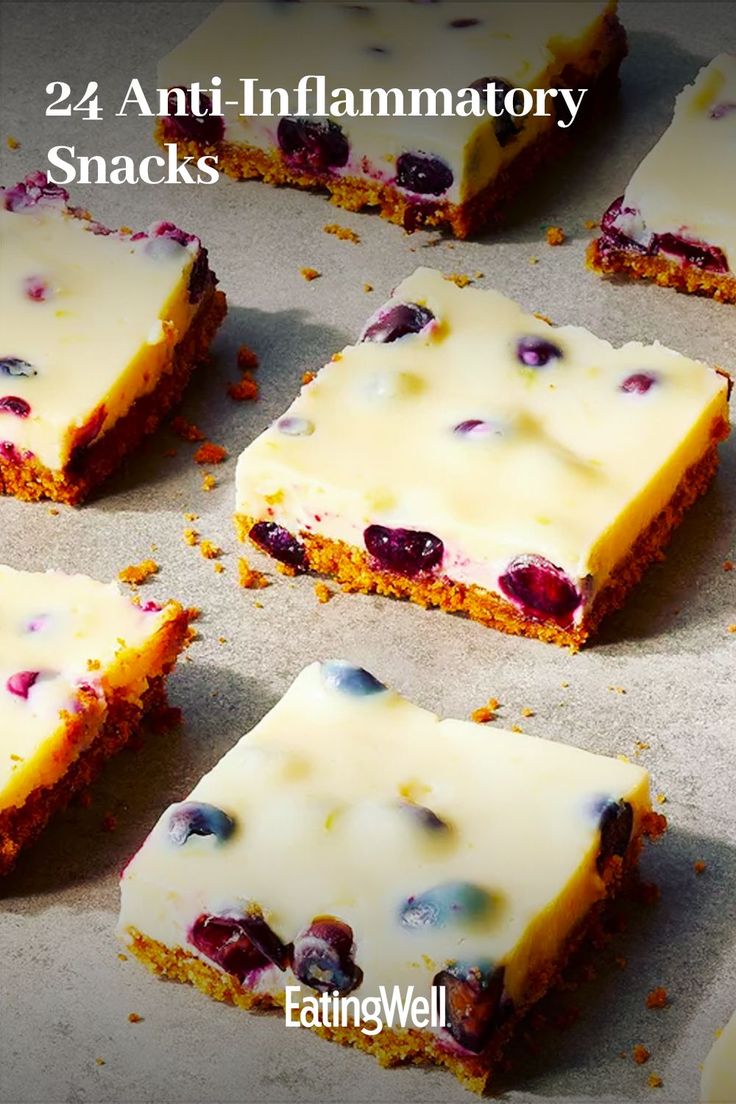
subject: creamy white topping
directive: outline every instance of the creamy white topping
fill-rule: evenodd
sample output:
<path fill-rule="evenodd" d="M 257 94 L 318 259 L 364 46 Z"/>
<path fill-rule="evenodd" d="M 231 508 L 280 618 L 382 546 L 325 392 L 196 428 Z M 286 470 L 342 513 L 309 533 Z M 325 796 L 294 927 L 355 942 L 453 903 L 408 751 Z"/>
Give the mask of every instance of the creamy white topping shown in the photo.
<path fill-rule="evenodd" d="M 730 1021 L 719 1034 L 708 1055 L 704 1064 L 701 1081 L 701 1104 L 732 1104 L 736 1099 L 736 1011 Z"/>

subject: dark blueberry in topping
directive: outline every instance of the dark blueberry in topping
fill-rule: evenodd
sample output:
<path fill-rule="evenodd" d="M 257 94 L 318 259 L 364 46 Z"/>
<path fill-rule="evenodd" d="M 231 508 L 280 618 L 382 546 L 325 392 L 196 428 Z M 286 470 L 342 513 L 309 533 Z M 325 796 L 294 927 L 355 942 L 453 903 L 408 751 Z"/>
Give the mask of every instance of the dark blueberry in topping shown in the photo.
<path fill-rule="evenodd" d="M 713 106 L 709 113 L 709 117 L 715 120 L 718 120 L 736 111 L 736 102 L 732 102 L 724 101 Z"/>
<path fill-rule="evenodd" d="M 23 282 L 23 290 L 26 297 L 31 300 L 39 302 L 44 301 L 49 297 L 49 286 L 41 277 L 35 276 L 29 276 Z"/>
<path fill-rule="evenodd" d="M 278 145 L 287 159 L 297 166 L 316 172 L 320 172 L 345 166 L 349 156 L 349 144 L 341 128 L 332 120 L 286 117 L 280 120 L 277 131 Z"/>
<path fill-rule="evenodd" d="M 221 842 L 227 840 L 234 830 L 235 822 L 229 815 L 211 804 L 199 802 L 184 802 L 176 807 L 170 815 L 168 827 L 169 837 L 174 844 L 181 846 L 193 835 L 202 836 L 213 836 Z"/>
<path fill-rule="evenodd" d="M 148 600 L 140 605 L 140 610 L 145 613 L 150 612 L 160 612 L 163 607 L 160 603 L 154 600 Z"/>
<path fill-rule="evenodd" d="M 48 623 L 49 619 L 49 614 L 40 614 L 30 619 L 26 625 L 26 631 L 30 633 L 35 633 L 44 629 Z"/>
<path fill-rule="evenodd" d="M 663 253 L 676 257 L 684 263 L 708 271 L 719 273 L 728 273 L 728 263 L 724 254 L 721 249 L 703 242 L 668 233 L 654 236 L 650 249 L 655 253 Z"/>
<path fill-rule="evenodd" d="M 470 883 L 457 881 L 437 885 L 416 896 L 412 896 L 405 901 L 400 910 L 400 921 L 403 927 L 413 929 L 444 927 L 448 925 L 467 925 L 487 916 L 493 905 L 492 898 L 485 890 Z"/>
<path fill-rule="evenodd" d="M 0 358 L 0 374 L 15 377 L 31 377 L 37 375 L 37 370 L 29 363 L 21 358 L 13 357 Z"/>
<path fill-rule="evenodd" d="M 330 660 L 322 663 L 322 673 L 325 680 L 330 686 L 344 693 L 362 697 L 385 691 L 385 685 L 364 669 L 339 660 Z"/>
<path fill-rule="evenodd" d="M 645 394 L 658 382 L 657 377 L 651 373 L 645 372 L 639 372 L 629 376 L 620 384 L 620 390 L 626 393 Z"/>
<path fill-rule="evenodd" d="M 413 818 L 420 827 L 434 833 L 443 833 L 449 831 L 449 825 L 430 809 L 424 806 L 403 799 L 400 803 L 400 809 Z"/>
<path fill-rule="evenodd" d="M 305 548 L 289 531 L 273 522 L 262 521 L 254 524 L 249 534 L 251 540 L 277 560 L 299 570 L 305 570 L 307 565 Z"/>
<path fill-rule="evenodd" d="M 31 411 L 31 407 L 25 399 L 15 396 L 7 396 L 0 397 L 0 413 L 10 413 L 20 418 L 25 418 L 29 416 Z"/>
<path fill-rule="evenodd" d="M 68 192 L 63 188 L 50 183 L 45 173 L 39 171 L 31 174 L 24 181 L 5 189 L 0 189 L 5 209 L 14 212 L 37 206 L 64 206 L 69 198 Z"/>
<path fill-rule="evenodd" d="M 418 152 L 401 154 L 396 163 L 396 183 L 400 187 L 417 194 L 439 196 L 445 193 L 452 186 L 454 178 L 450 167 L 439 158 Z"/>
<path fill-rule="evenodd" d="M 310 436 L 314 431 L 314 427 L 313 423 L 306 419 L 295 416 L 286 416 L 279 419 L 275 426 L 279 432 L 288 436 Z"/>
<path fill-rule="evenodd" d="M 581 595 L 563 570 L 541 556 L 529 554 L 520 556 L 510 563 L 499 582 L 502 593 L 521 607 L 525 615 L 542 620 L 551 619 L 568 624 L 581 601 Z"/>
<path fill-rule="evenodd" d="M 505 103 L 505 96 L 512 90 L 512 86 L 506 81 L 496 77 L 483 77 L 472 82 L 469 87 L 478 91 L 487 104 L 488 95 L 487 86 L 492 83 L 495 88 L 493 126 L 498 143 L 502 147 L 506 146 L 520 131 L 521 127 L 515 117 L 506 110 Z"/>
<path fill-rule="evenodd" d="M 512 1009 L 511 1000 L 504 995 L 504 967 L 494 969 L 489 965 L 468 967 L 462 964 L 454 964 L 434 976 L 433 986 L 445 988 L 447 1007 L 447 1029 L 458 1044 L 472 1053 L 480 1053 L 495 1029 L 503 1023 Z"/>
<path fill-rule="evenodd" d="M 8 463 L 19 464 L 23 462 L 23 458 L 20 452 L 14 443 L 7 441 L 0 441 L 0 457 Z"/>
<path fill-rule="evenodd" d="M 204 955 L 223 969 L 242 981 L 252 970 L 268 965 L 268 960 L 254 945 L 246 933 L 242 918 L 213 916 L 209 914 L 201 914 L 194 923 L 189 936 L 191 943 Z"/>
<path fill-rule="evenodd" d="M 601 228 L 602 234 L 600 246 L 605 253 L 606 247 L 625 250 L 630 252 L 647 253 L 647 247 L 624 234 L 618 227 L 618 221 L 622 215 L 637 215 L 636 209 L 623 206 L 623 195 L 614 200 L 605 213 L 601 221 Z"/>
<path fill-rule="evenodd" d="M 562 358 L 563 354 L 561 349 L 549 340 L 536 336 L 528 336 L 519 340 L 517 344 L 517 358 L 524 366 L 539 368 L 547 365 L 553 360 Z"/>
<path fill-rule="evenodd" d="M 336 992 L 346 994 L 359 985 L 362 979 L 362 973 L 354 961 L 353 931 L 348 925 L 332 917 L 318 917 L 297 938 L 294 943 L 292 968 L 295 975 L 301 982 L 320 992 Z"/>
<path fill-rule="evenodd" d="M 463 29 L 478 25 L 480 24 L 480 20 L 473 18 L 458 18 L 450 21 L 449 26 L 455 29 Z"/>
<path fill-rule="evenodd" d="M 503 429 L 500 424 L 480 419 L 471 419 L 461 422 L 453 427 L 453 433 L 461 437 L 468 437 L 472 439 L 484 440 L 494 436 L 498 437 L 503 436 Z"/>
<path fill-rule="evenodd" d="M 364 540 L 367 549 L 382 567 L 401 574 L 411 576 L 437 568 L 442 562 L 444 551 L 443 542 L 431 533 L 400 528 L 393 529 L 378 525 L 370 525 L 364 532 Z"/>
<path fill-rule="evenodd" d="M 616 801 L 612 799 L 605 803 L 600 814 L 600 848 L 596 863 L 598 871 L 602 873 L 609 860 L 615 856 L 623 857 L 628 849 L 633 827 L 633 810 L 631 804 L 623 800 Z"/>
<path fill-rule="evenodd" d="M 21 671 L 12 675 L 7 679 L 6 686 L 8 692 L 20 698 L 27 699 L 29 695 L 30 690 L 36 682 L 40 672 L 36 671 Z"/>
<path fill-rule="evenodd" d="M 190 89 L 171 89 L 168 99 L 168 106 L 171 113 L 165 120 L 165 128 L 169 136 L 192 140 L 202 145 L 213 145 L 222 140 L 224 133 L 224 121 L 222 117 L 211 113 L 212 109 L 211 99 L 204 93 L 199 94 L 199 107 L 203 113 L 200 117 L 192 113 L 192 99 Z M 184 91 L 184 99 L 185 115 L 175 115 L 181 91 Z"/>
<path fill-rule="evenodd" d="M 434 320 L 435 315 L 427 308 L 411 303 L 402 303 L 379 310 L 368 323 L 360 338 L 362 342 L 390 343 L 411 334 L 419 333 Z"/>
<path fill-rule="evenodd" d="M 191 242 L 199 242 L 197 236 L 183 230 L 170 221 L 159 221 L 151 226 L 147 232 L 150 240 L 161 239 L 170 240 L 184 247 L 188 246 Z"/>
<path fill-rule="evenodd" d="M 212 278 L 208 261 L 208 251 L 204 248 L 200 248 L 195 259 L 190 272 L 188 284 L 188 298 L 190 303 L 195 304 L 200 301 L 208 284 Z"/>
<path fill-rule="evenodd" d="M 267 923 L 259 908 L 252 908 L 241 921 L 243 929 L 254 947 L 267 959 L 281 970 L 285 970 L 289 963 L 291 955 L 291 946 L 284 944 Z"/>

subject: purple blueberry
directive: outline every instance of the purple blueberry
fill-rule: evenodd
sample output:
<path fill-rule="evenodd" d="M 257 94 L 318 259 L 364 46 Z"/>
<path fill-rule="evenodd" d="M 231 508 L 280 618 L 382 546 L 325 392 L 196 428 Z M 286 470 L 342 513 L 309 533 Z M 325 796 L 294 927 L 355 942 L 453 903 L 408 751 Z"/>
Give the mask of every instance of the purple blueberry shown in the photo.
<path fill-rule="evenodd" d="M 364 539 L 367 550 L 382 567 L 403 575 L 412 576 L 433 570 L 441 565 L 444 553 L 444 546 L 442 541 L 431 533 L 401 528 L 394 529 L 378 525 L 370 525 L 364 532 Z"/>
<path fill-rule="evenodd" d="M 581 595 L 563 570 L 541 556 L 526 553 L 513 560 L 498 581 L 504 595 L 520 606 L 526 616 L 543 620 L 551 619 L 568 625 L 581 602 Z"/>
<path fill-rule="evenodd" d="M 158 239 L 162 239 L 172 241 L 184 247 L 192 243 L 199 245 L 199 240 L 197 236 L 183 230 L 170 221 L 162 220 L 151 225 L 146 233 L 150 241 Z"/>
<path fill-rule="evenodd" d="M 13 377 L 31 377 L 37 375 L 37 371 L 30 363 L 23 359 L 15 357 L 5 357 L 0 359 L 0 375 L 5 375 Z"/>
<path fill-rule="evenodd" d="M 503 429 L 499 424 L 480 419 L 470 419 L 457 424 L 453 428 L 453 433 L 461 437 L 482 440 L 486 440 L 493 436 L 503 436 Z"/>
<path fill-rule="evenodd" d="M 21 464 L 23 461 L 23 457 L 17 447 L 13 442 L 5 441 L 0 441 L 0 458 L 11 464 Z"/>
<path fill-rule="evenodd" d="M 25 630 L 29 633 L 34 633 L 42 631 L 47 625 L 50 619 L 49 615 L 44 613 L 33 617 L 26 623 Z"/>
<path fill-rule="evenodd" d="M 618 227 L 618 221 L 622 215 L 636 216 L 638 212 L 633 208 L 623 206 L 624 196 L 619 196 L 607 209 L 601 221 L 601 247 L 605 253 L 606 247 L 625 251 L 647 254 L 647 247 L 624 234 Z"/>
<path fill-rule="evenodd" d="M 360 338 L 360 342 L 390 343 L 409 335 L 418 334 L 434 320 L 435 316 L 428 308 L 412 303 L 401 303 L 379 309 L 368 322 Z"/>
<path fill-rule="evenodd" d="M 539 368 L 547 366 L 551 361 L 562 358 L 563 354 L 561 349 L 551 341 L 539 336 L 531 335 L 520 339 L 517 344 L 516 351 L 517 358 L 520 363 L 528 367 Z"/>
<path fill-rule="evenodd" d="M 300 571 L 306 570 L 307 564 L 306 551 L 302 543 L 295 538 L 289 531 L 273 522 L 260 521 L 254 524 L 249 534 L 251 540 L 277 560 Z"/>
<path fill-rule="evenodd" d="M 512 91 L 512 87 L 508 82 L 497 77 L 483 77 L 472 82 L 469 87 L 479 92 L 483 100 L 487 103 L 488 94 L 487 87 L 491 83 L 495 86 L 493 126 L 495 134 L 500 147 L 504 147 L 520 132 L 521 128 L 517 120 L 505 108 L 505 97 L 508 92 Z"/>
<path fill-rule="evenodd" d="M 386 690 L 385 685 L 364 669 L 340 660 L 328 660 L 321 664 L 322 675 L 325 681 L 330 687 L 352 696 L 360 697 L 369 696 Z"/>
<path fill-rule="evenodd" d="M 170 89 L 168 100 L 169 115 L 164 122 L 167 136 L 187 140 L 192 140 L 203 146 L 214 145 L 221 141 L 224 135 L 224 121 L 221 116 L 212 114 L 212 100 L 204 93 L 199 94 L 200 108 L 204 114 L 200 116 L 193 115 L 190 89 Z M 177 108 L 178 92 L 184 91 L 185 115 L 173 115 Z"/>
<path fill-rule="evenodd" d="M 288 436 L 310 436 L 314 431 L 314 425 L 310 420 L 295 416 L 286 416 L 279 419 L 276 424 L 277 430 L 281 433 Z"/>
<path fill-rule="evenodd" d="M 615 856 L 622 857 L 626 854 L 631 838 L 633 827 L 633 809 L 630 803 L 623 800 L 610 799 L 598 804 L 599 814 L 600 844 L 596 864 L 598 871 L 602 873 L 610 859 Z"/>
<path fill-rule="evenodd" d="M 8 692 L 20 698 L 27 699 L 29 695 L 30 690 L 36 682 L 40 673 L 39 671 L 21 671 L 13 674 L 7 679 L 6 686 Z"/>
<path fill-rule="evenodd" d="M 334 917 L 325 916 L 316 918 L 294 941 L 292 970 L 300 981 L 321 993 L 337 991 L 343 996 L 359 985 L 362 979 L 362 972 L 354 962 L 355 949 L 352 928 Z"/>
<path fill-rule="evenodd" d="M 676 257 L 684 263 L 706 271 L 717 273 L 725 273 L 729 271 L 728 264 L 725 255 L 721 249 L 704 242 L 669 233 L 654 235 L 650 248 L 653 253 L 662 253 Z"/>
<path fill-rule="evenodd" d="M 277 142 L 286 159 L 299 168 L 314 172 L 321 172 L 346 166 L 349 156 L 349 143 L 340 126 L 331 120 L 285 117 L 280 120 L 277 130 Z"/>
<path fill-rule="evenodd" d="M 3 204 L 6 210 L 16 212 L 37 206 L 53 206 L 64 207 L 68 201 L 69 195 L 65 189 L 49 182 L 46 174 L 42 172 L 36 172 L 29 175 L 25 180 L 9 188 L 0 189 L 3 199 Z"/>
<path fill-rule="evenodd" d="M 717 104 L 712 107 L 709 113 L 710 119 L 718 120 L 736 111 L 736 102 L 723 101 Z"/>
<path fill-rule="evenodd" d="M 409 897 L 402 905 L 400 911 L 400 922 L 403 927 L 411 930 L 444 927 L 451 925 L 468 925 L 487 917 L 492 908 L 493 902 L 491 896 L 483 889 L 469 882 L 456 881 L 441 884 L 431 888 L 418 895 Z"/>
<path fill-rule="evenodd" d="M 441 159 L 421 152 L 408 152 L 400 155 L 396 163 L 396 182 L 398 186 L 415 194 L 439 196 L 447 192 L 453 183 L 454 177 L 451 168 Z"/>
<path fill-rule="evenodd" d="M 143 613 L 154 612 L 160 612 L 163 607 L 159 602 L 151 599 L 141 604 L 139 608 Z"/>
<path fill-rule="evenodd" d="M 49 286 L 45 280 L 38 276 L 29 276 L 23 280 L 23 291 L 25 296 L 32 301 L 41 302 L 47 300 L 49 296 Z"/>
<path fill-rule="evenodd" d="M 646 372 L 638 372 L 630 375 L 624 379 L 620 386 L 620 390 L 625 393 L 644 394 L 648 392 L 658 381 L 658 377 L 652 373 Z"/>
<path fill-rule="evenodd" d="M 495 969 L 491 963 L 472 964 L 454 963 L 434 977 L 432 986 L 445 988 L 447 1007 L 447 1030 L 460 1046 L 473 1053 L 481 1053 L 493 1032 L 506 1020 L 514 1006 L 504 992 L 505 971 L 503 965 Z"/>
<path fill-rule="evenodd" d="M 0 413 L 9 413 L 21 418 L 27 418 L 31 412 L 30 404 L 24 399 L 17 396 L 8 395 L 0 397 Z"/>
<path fill-rule="evenodd" d="M 242 927 L 253 946 L 270 962 L 283 971 L 289 966 L 292 950 L 291 946 L 283 943 L 268 924 L 259 908 L 254 907 L 249 909 L 245 916 L 240 921 Z"/>
<path fill-rule="evenodd" d="M 401 811 L 412 817 L 421 828 L 433 833 L 443 833 L 449 831 L 449 825 L 430 809 L 425 806 L 414 803 L 403 799 L 399 804 Z"/>
<path fill-rule="evenodd" d="M 242 918 L 230 917 L 220 917 L 209 914 L 202 914 L 196 920 L 189 934 L 190 941 L 199 951 L 216 964 L 242 982 L 247 975 L 254 970 L 268 965 L 268 959 L 254 944 L 246 933 Z"/>
<path fill-rule="evenodd" d="M 213 836 L 222 843 L 231 836 L 235 827 L 235 822 L 231 817 L 220 809 L 210 804 L 202 802 L 184 802 L 175 807 L 169 818 L 168 827 L 168 835 L 172 842 L 181 847 L 192 835 L 203 836 Z"/>

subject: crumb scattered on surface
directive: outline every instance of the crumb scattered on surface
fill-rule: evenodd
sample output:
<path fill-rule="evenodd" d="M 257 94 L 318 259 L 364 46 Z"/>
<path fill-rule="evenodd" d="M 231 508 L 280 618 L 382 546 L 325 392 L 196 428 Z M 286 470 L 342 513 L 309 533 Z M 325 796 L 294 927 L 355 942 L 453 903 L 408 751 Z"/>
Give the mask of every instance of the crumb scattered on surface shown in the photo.
<path fill-rule="evenodd" d="M 302 384 L 305 386 L 312 382 L 316 377 L 317 373 L 311 370 L 308 370 L 303 373 L 302 380 Z"/>
<path fill-rule="evenodd" d="M 159 566 L 153 559 L 147 559 L 136 565 L 129 565 L 121 570 L 117 577 L 124 583 L 137 586 L 143 583 L 149 578 L 159 572 Z"/>
<path fill-rule="evenodd" d="M 188 528 L 184 530 L 183 535 L 185 542 L 190 546 L 196 546 L 199 541 L 199 534 L 194 528 Z"/>
<path fill-rule="evenodd" d="M 656 796 L 655 801 L 656 799 L 657 804 L 661 805 L 666 803 L 667 799 L 666 794 L 659 792 Z"/>
<path fill-rule="evenodd" d="M 258 368 L 259 364 L 259 358 L 255 351 L 246 344 L 242 344 L 238 349 L 237 354 L 237 366 L 242 371 L 252 371 Z"/>
<path fill-rule="evenodd" d="M 199 515 L 195 513 L 189 512 L 183 515 L 185 521 L 189 522 L 193 522 L 198 520 Z"/>
<path fill-rule="evenodd" d="M 128 1016 L 128 1021 L 131 1023 L 138 1023 L 143 1021 L 143 1017 L 135 1012 L 131 1012 Z"/>
<path fill-rule="evenodd" d="M 514 724 L 510 726 L 510 731 L 516 734 L 523 734 L 523 729 L 518 724 Z"/>
<path fill-rule="evenodd" d="M 59 514 L 59 510 L 55 507 L 49 507 L 48 509 L 48 513 L 52 516 L 58 516 Z"/>
<path fill-rule="evenodd" d="M 499 700 L 491 697 L 485 705 L 478 708 L 473 711 L 470 716 L 471 721 L 483 724 L 495 720 L 497 712 L 501 704 Z"/>
<path fill-rule="evenodd" d="M 306 281 L 310 282 L 320 277 L 321 276 L 321 272 L 315 268 L 307 266 L 300 269 L 300 274 Z"/>
<path fill-rule="evenodd" d="M 177 416 L 172 421 L 170 427 L 173 432 L 184 441 L 195 442 L 205 441 L 205 435 L 196 424 L 190 422 L 181 416 Z"/>
<path fill-rule="evenodd" d="M 200 542 L 200 552 L 205 559 L 216 560 L 222 553 L 222 549 L 211 540 L 205 539 Z"/>
<path fill-rule="evenodd" d="M 119 952 L 117 955 L 118 960 L 123 961 L 127 961 L 128 957 L 125 953 Z"/>
<path fill-rule="evenodd" d="M 598 229 L 600 225 L 600 221 L 597 219 L 588 219 L 584 221 L 584 227 L 589 230 Z"/>
<path fill-rule="evenodd" d="M 648 1083 L 649 1087 L 654 1088 L 658 1088 L 662 1087 L 663 1083 L 662 1078 L 658 1075 L 653 1073 L 648 1076 Z"/>
<path fill-rule="evenodd" d="M 349 228 L 335 223 L 324 225 L 323 229 L 325 233 L 332 235 L 343 241 L 349 241 L 356 244 L 360 243 L 360 237 L 357 232 Z"/>
<path fill-rule="evenodd" d="M 238 580 L 239 586 L 245 589 L 261 589 L 270 585 L 268 578 L 261 572 L 251 567 L 248 561 L 245 557 L 241 557 L 238 562 Z"/>
<path fill-rule="evenodd" d="M 635 740 L 635 748 L 638 753 L 651 749 L 649 743 L 639 740 Z"/>
<path fill-rule="evenodd" d="M 730 624 L 727 628 L 727 631 L 732 634 L 736 634 L 736 623 L 732 623 L 734 624 Z"/>
<path fill-rule="evenodd" d="M 615 692 L 624 696 L 627 692 L 625 688 L 618 686 L 613 685 L 608 687 L 609 691 Z"/>
<path fill-rule="evenodd" d="M 642 822 L 642 831 L 649 839 L 656 839 L 662 836 L 666 832 L 668 825 L 667 819 L 663 814 L 650 810 L 643 815 Z"/>
<path fill-rule="evenodd" d="M 217 484 L 215 477 L 211 473 L 207 473 L 203 476 L 202 483 L 202 491 L 208 492 L 214 489 Z"/>
<path fill-rule="evenodd" d="M 633 1048 L 632 1055 L 636 1064 L 641 1065 L 646 1063 L 650 1057 L 650 1051 L 642 1044 L 636 1044 Z"/>
<path fill-rule="evenodd" d="M 702 860 L 696 860 L 693 864 L 693 869 L 695 873 L 699 876 L 703 874 L 707 868 L 706 862 Z"/>
<path fill-rule="evenodd" d="M 726 572 L 730 572 L 734 570 L 734 562 L 730 560 L 726 560 L 723 564 L 723 570 Z"/>
<path fill-rule="evenodd" d="M 535 717 L 535 711 L 530 708 L 526 707 L 521 710 L 521 715 L 526 718 Z"/>
<path fill-rule="evenodd" d="M 323 582 L 317 582 L 314 587 L 314 592 L 318 600 L 322 604 L 326 604 L 334 596 L 334 592 Z"/>
<path fill-rule="evenodd" d="M 6 139 L 6 144 L 9 149 L 14 151 L 20 148 L 21 144 L 19 140 L 15 136 L 9 135 Z"/>
<path fill-rule="evenodd" d="M 216 574 L 220 574 L 224 572 L 225 568 L 223 564 L 219 561 L 214 561 L 213 568 Z"/>
<path fill-rule="evenodd" d="M 453 273 L 445 275 L 445 279 L 455 284 L 460 288 L 465 288 L 472 282 L 472 278 L 466 274 L 460 273 Z"/>
<path fill-rule="evenodd" d="M 365 293 L 369 293 L 373 292 L 374 288 L 372 284 L 366 281 L 363 285 L 363 290 Z"/>
<path fill-rule="evenodd" d="M 570 684 L 569 682 L 565 681 L 564 681 L 560 683 L 561 688 L 569 688 Z"/>
<path fill-rule="evenodd" d="M 218 464 L 222 462 L 227 458 L 228 454 L 227 450 L 222 446 L 210 442 L 206 442 L 194 453 L 194 459 L 197 464 Z"/>
<path fill-rule="evenodd" d="M 539 263 L 539 258 L 535 255 L 531 255 L 529 258 L 529 264 L 531 265 L 535 265 Z"/>
<path fill-rule="evenodd" d="M 246 371 L 240 381 L 230 383 L 227 388 L 227 392 L 230 398 L 236 401 L 255 401 L 259 398 L 260 390 L 259 384 L 250 372 Z"/>
<path fill-rule="evenodd" d="M 646 1008 L 652 1010 L 665 1008 L 668 1004 L 668 993 L 665 987 L 656 987 L 649 992 L 646 998 Z"/>
<path fill-rule="evenodd" d="M 566 239 L 566 235 L 561 226 L 548 226 L 545 234 L 547 242 L 550 246 L 558 246 L 563 244 Z"/>

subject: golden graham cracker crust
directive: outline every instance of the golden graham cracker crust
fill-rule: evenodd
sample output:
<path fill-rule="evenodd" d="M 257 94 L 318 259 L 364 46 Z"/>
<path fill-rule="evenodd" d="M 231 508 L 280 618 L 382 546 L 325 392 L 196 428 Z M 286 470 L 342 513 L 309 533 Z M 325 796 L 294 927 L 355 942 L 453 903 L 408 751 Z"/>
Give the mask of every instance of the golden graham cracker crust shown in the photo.
<path fill-rule="evenodd" d="M 34 842 L 55 814 L 66 807 L 74 796 L 87 788 L 101 770 L 108 758 L 124 747 L 136 733 L 147 714 L 153 715 L 166 705 L 165 680 L 188 641 L 189 615 L 178 603 L 170 603 L 173 615 L 162 627 L 157 635 L 156 654 L 158 661 L 149 674 L 147 688 L 137 701 L 126 699 L 124 689 L 113 692 L 106 699 L 107 711 L 103 721 L 101 703 L 94 692 L 80 690 L 80 713 L 67 713 L 64 718 L 67 726 L 65 739 L 69 746 L 91 742 L 56 782 L 49 786 L 41 786 L 32 791 L 21 805 L 0 809 L 0 877 L 10 873 L 21 849 Z"/>
<path fill-rule="evenodd" d="M 624 604 L 629 593 L 652 563 L 664 558 L 664 548 L 691 505 L 706 492 L 716 474 L 718 463 L 717 444 L 728 432 L 728 426 L 719 421 L 713 426 L 713 443 L 700 459 L 686 471 L 671 500 L 639 536 L 625 557 L 620 561 L 584 616 L 580 624 L 569 628 L 528 618 L 514 605 L 499 595 L 480 587 L 456 582 L 442 576 L 403 576 L 380 569 L 364 550 L 305 531 L 297 533 L 306 550 L 306 560 L 310 570 L 336 579 L 346 590 L 408 599 L 425 608 L 435 606 L 452 613 L 463 613 L 473 620 L 506 633 L 534 638 L 568 647 L 577 652 L 595 632 L 603 619 Z M 255 522 L 263 519 L 236 514 L 235 519 L 236 531 L 241 541 L 246 541 Z"/>
<path fill-rule="evenodd" d="M 309 172 L 289 165 L 278 150 L 271 152 L 225 141 L 210 145 L 191 140 L 176 139 L 180 156 L 198 157 L 204 154 L 217 155 L 218 170 L 237 180 L 258 178 L 267 183 L 329 192 L 331 203 L 351 211 L 377 207 L 382 217 L 411 231 L 421 228 L 447 228 L 456 238 L 465 239 L 485 226 L 501 222 L 507 209 L 526 185 L 532 182 L 539 168 L 564 152 L 570 144 L 570 132 L 604 108 L 618 85 L 618 69 L 628 50 L 625 30 L 615 15 L 608 14 L 602 22 L 599 39 L 588 55 L 563 69 L 558 83 L 565 87 L 588 87 L 589 91 L 573 126 L 564 131 L 553 124 L 521 151 L 482 190 L 461 204 L 409 194 L 392 184 L 373 179 Z M 155 132 L 156 141 L 162 146 L 175 139 L 166 137 L 166 120 L 158 120 Z"/>
<path fill-rule="evenodd" d="M 49 469 L 35 457 L 25 458 L 17 462 L 0 454 L 0 494 L 12 495 L 27 502 L 45 499 L 76 506 L 89 496 L 90 492 L 120 466 L 125 457 L 132 453 L 145 437 L 156 430 L 167 413 L 178 403 L 195 367 L 207 359 L 210 344 L 227 311 L 225 295 L 211 286 L 207 291 L 188 330 L 172 350 L 170 365 L 152 391 L 138 398 L 126 413 L 100 438 L 84 449 L 61 470 Z"/>
<path fill-rule="evenodd" d="M 682 265 L 663 256 L 646 256 L 634 251 L 618 250 L 607 243 L 603 246 L 600 238 L 589 243 L 586 254 L 587 267 L 601 275 L 608 276 L 620 276 L 651 281 L 662 287 L 671 287 L 681 292 L 711 297 L 718 302 L 736 304 L 736 276 L 731 274 L 710 272 L 693 265 Z"/>
<path fill-rule="evenodd" d="M 384 1067 L 407 1065 L 438 1066 L 446 1068 L 469 1090 L 479 1094 L 484 1093 L 500 1071 L 504 1050 L 529 1011 L 550 991 L 561 983 L 567 963 L 599 929 L 607 908 L 625 883 L 635 875 L 644 835 L 654 838 L 664 831 L 663 818 L 649 824 L 645 818 L 639 835 L 632 839 L 625 858 L 611 857 L 603 873 L 606 896 L 594 905 L 568 938 L 559 957 L 544 963 L 529 981 L 527 999 L 524 1005 L 515 1009 L 500 1027 L 494 1031 L 481 1053 L 475 1054 L 458 1046 L 449 1036 L 418 1029 L 385 1026 L 377 1036 L 367 1036 L 357 1027 L 310 1026 L 309 1030 L 330 1041 L 357 1048 L 370 1054 Z M 126 933 L 128 949 L 154 973 L 160 977 L 191 984 L 213 999 L 251 1011 L 284 1011 L 285 993 L 269 994 L 246 989 L 236 978 L 179 947 L 169 947 L 130 927 Z"/>

